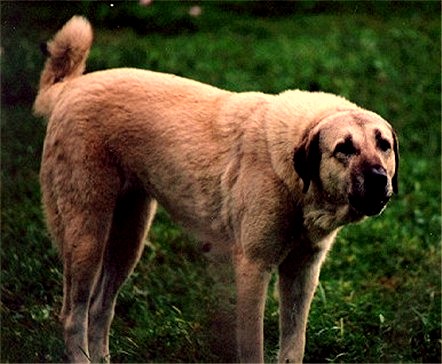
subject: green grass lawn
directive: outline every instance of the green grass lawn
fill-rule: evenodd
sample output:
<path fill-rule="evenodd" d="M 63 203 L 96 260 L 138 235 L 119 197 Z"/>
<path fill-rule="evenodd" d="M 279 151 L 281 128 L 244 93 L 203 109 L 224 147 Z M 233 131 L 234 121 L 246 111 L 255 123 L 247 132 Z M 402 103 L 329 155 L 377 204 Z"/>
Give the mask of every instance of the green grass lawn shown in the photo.
<path fill-rule="evenodd" d="M 62 332 L 57 318 L 62 298 L 62 277 L 61 264 L 46 232 L 41 212 L 38 178 L 39 163 L 45 130 L 43 121 L 32 116 L 31 107 L 44 59 L 39 53 L 38 44 L 49 37 L 73 14 L 83 10 L 98 25 L 87 71 L 123 66 L 131 66 L 173 73 L 235 91 L 258 90 L 275 94 L 289 88 L 318 89 L 339 94 L 384 116 L 398 131 L 401 149 L 400 192 L 381 216 L 344 228 L 322 269 L 320 286 L 313 302 L 307 335 L 305 362 L 441 362 L 441 148 L 440 6 L 438 2 L 411 3 L 399 11 L 390 3 L 380 4 L 381 11 L 371 13 L 360 3 L 352 3 L 346 12 L 327 11 L 327 4 L 313 7 L 312 2 L 302 3 L 300 11 L 282 14 L 274 9 L 267 15 L 257 4 L 250 11 L 244 3 L 216 4 L 200 3 L 204 11 L 198 19 L 187 16 L 188 4 L 162 3 L 140 10 L 137 4 L 115 4 L 115 14 L 104 4 L 24 4 L 2 2 L 1 80 L 2 84 L 1 128 L 2 185 L 1 214 L 1 362 L 58 362 L 63 360 Z M 208 362 L 222 360 L 213 348 L 215 339 L 211 319 L 225 308 L 215 294 L 224 291 L 206 272 L 208 265 L 192 238 L 170 222 L 166 213 L 161 209 L 150 235 L 151 246 L 147 247 L 139 265 L 120 295 L 111 334 L 112 359 L 117 362 Z M 276 360 L 278 340 L 278 309 L 273 290 L 269 290 L 265 333 L 267 361 Z"/>

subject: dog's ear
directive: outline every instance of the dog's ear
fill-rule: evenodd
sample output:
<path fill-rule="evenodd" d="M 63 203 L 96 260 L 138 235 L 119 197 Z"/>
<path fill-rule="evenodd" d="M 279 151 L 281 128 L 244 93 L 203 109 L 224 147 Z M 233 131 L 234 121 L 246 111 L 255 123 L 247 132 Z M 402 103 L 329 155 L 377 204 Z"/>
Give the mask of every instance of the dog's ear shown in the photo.
<path fill-rule="evenodd" d="M 303 182 L 303 193 L 307 192 L 309 188 L 311 180 L 317 177 L 319 178 L 319 170 L 321 158 L 319 144 L 320 132 L 314 132 L 316 133 L 306 134 L 298 147 L 295 148 L 293 157 L 294 169 Z"/>
<path fill-rule="evenodd" d="M 399 162 L 399 144 L 397 134 L 393 131 L 394 144 L 393 148 L 395 155 L 395 170 L 394 174 L 392 178 L 392 183 L 393 191 L 396 195 L 398 192 L 398 182 Z"/>

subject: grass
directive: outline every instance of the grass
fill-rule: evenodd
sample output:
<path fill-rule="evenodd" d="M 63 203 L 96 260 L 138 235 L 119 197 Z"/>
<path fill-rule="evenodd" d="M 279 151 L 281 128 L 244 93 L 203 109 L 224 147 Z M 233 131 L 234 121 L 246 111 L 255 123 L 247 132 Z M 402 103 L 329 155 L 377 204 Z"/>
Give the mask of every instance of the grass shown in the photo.
<path fill-rule="evenodd" d="M 203 5 L 203 16 L 188 20 L 177 3 L 172 9 L 177 29 L 168 27 L 167 16 L 147 29 L 140 25 L 133 31 L 118 24 L 118 19 L 140 17 L 133 4 L 122 9 L 119 17 L 110 17 L 102 4 L 95 16 L 100 25 L 88 64 L 88 71 L 121 66 L 133 66 L 178 74 L 235 91 L 257 90 L 276 93 L 288 88 L 319 89 L 340 94 L 382 115 L 394 125 L 399 134 L 401 149 L 400 192 L 381 216 L 343 229 L 323 268 L 320 286 L 313 302 L 307 335 L 306 362 L 441 362 L 441 267 L 440 72 L 440 11 L 438 3 L 427 4 L 431 11 L 420 11 L 419 6 L 387 16 L 350 12 L 345 15 L 307 12 L 275 17 L 252 16 L 242 8 Z M 40 207 L 38 172 L 45 125 L 31 115 L 31 106 L 43 61 L 38 51 L 37 43 L 54 33 L 53 23 L 60 25 L 71 15 L 68 10 L 50 14 L 55 21 L 43 21 L 49 5 L 37 4 L 27 10 L 34 27 L 30 35 L 29 25 L 16 19 L 20 5 L 2 2 L 2 99 L 1 122 L 2 155 L 1 262 L 1 362 L 57 362 L 63 359 L 63 345 L 57 317 L 61 304 L 61 265 L 46 233 Z M 147 247 L 138 268 L 121 292 L 111 335 L 112 360 L 124 362 L 207 362 L 220 360 L 213 348 L 210 319 L 224 308 L 215 294 L 223 290 L 205 272 L 209 267 L 192 238 L 170 222 L 166 212 L 160 211 L 150 235 L 151 246 Z M 268 299 L 265 336 L 268 361 L 275 360 L 277 352 L 278 320 L 277 301 L 270 289 Z M 114 29 L 106 29 L 105 22 L 110 22 Z"/>

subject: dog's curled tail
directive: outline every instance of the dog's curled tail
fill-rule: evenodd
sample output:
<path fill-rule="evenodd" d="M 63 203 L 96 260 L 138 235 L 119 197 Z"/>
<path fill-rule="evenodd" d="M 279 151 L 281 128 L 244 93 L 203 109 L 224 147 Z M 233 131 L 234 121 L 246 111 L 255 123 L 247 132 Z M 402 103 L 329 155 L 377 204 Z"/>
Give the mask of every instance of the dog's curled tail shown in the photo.
<path fill-rule="evenodd" d="M 51 113 L 55 102 L 62 88 L 63 87 L 54 87 L 70 79 L 80 76 L 84 72 L 87 57 L 93 41 L 93 33 L 92 28 L 88 20 L 81 16 L 74 16 L 58 31 L 52 40 L 47 43 L 45 51 L 48 57 L 41 75 L 38 94 L 34 104 L 34 110 L 35 114 L 48 117 Z"/>

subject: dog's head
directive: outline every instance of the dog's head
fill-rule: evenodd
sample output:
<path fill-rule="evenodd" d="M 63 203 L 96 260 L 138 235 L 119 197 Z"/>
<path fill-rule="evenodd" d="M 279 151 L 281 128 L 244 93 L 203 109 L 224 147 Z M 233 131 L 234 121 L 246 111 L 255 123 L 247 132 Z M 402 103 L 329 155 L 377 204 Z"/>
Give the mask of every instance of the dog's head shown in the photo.
<path fill-rule="evenodd" d="M 347 205 L 355 219 L 365 216 L 370 216 L 378 214 L 384 209 L 392 194 L 398 192 L 398 174 L 399 160 L 398 141 L 395 133 L 390 125 L 378 115 L 364 110 L 352 110 L 333 113 L 321 119 L 310 131 L 306 133 L 300 145 L 295 149 L 294 158 L 294 168 L 303 182 L 303 192 L 307 193 L 311 185 L 315 186 L 314 190 L 327 200 L 337 205 Z"/>

